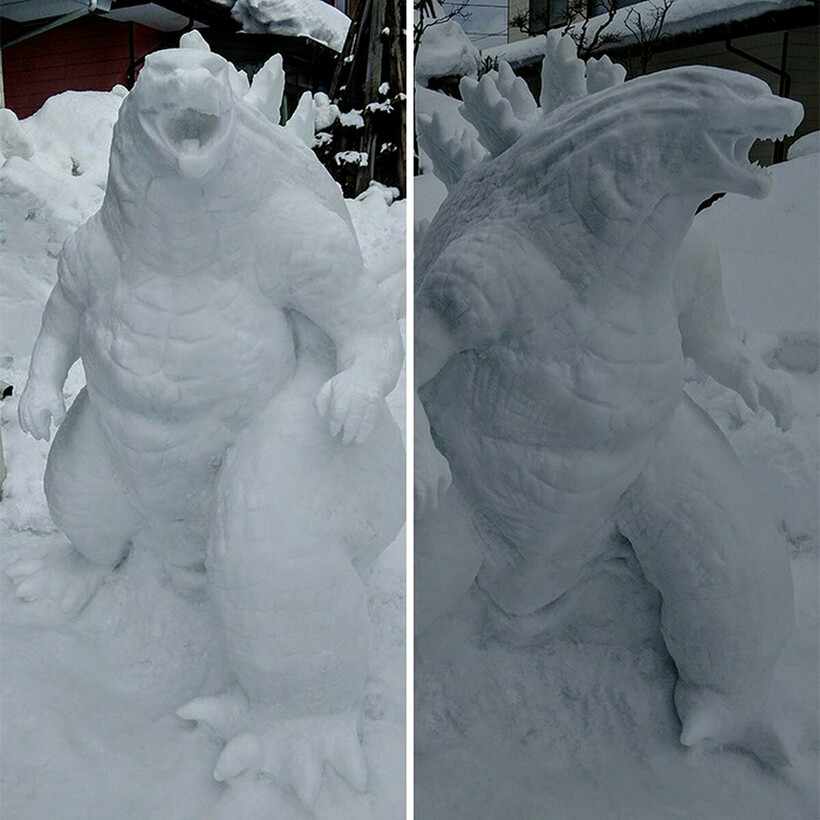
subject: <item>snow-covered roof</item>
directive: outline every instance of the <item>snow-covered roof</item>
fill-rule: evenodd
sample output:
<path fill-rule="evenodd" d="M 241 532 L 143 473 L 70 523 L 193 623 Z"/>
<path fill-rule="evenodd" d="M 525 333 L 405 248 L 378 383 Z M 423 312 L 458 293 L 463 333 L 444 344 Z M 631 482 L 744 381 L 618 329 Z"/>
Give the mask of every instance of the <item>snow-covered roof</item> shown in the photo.
<path fill-rule="evenodd" d="M 749 20 L 770 12 L 813 6 L 812 0 L 675 0 L 667 14 L 662 33 L 664 38 L 706 29 L 714 26 Z M 506 60 L 513 68 L 535 62 L 543 58 L 544 48 L 543 36 L 538 36 L 485 49 L 482 54 Z M 642 13 L 645 20 L 652 21 L 653 8 L 658 7 L 658 0 L 646 0 L 620 9 L 606 30 L 608 34 L 618 35 L 622 44 L 628 44 L 632 35 L 625 25 L 626 15 Z M 587 41 L 593 37 L 597 29 L 607 21 L 606 14 L 590 19 Z"/>
<path fill-rule="evenodd" d="M 243 30 L 249 33 L 268 33 L 289 36 L 304 36 L 325 44 L 337 52 L 342 52 L 350 23 L 350 19 L 343 13 L 322 0 L 218 0 L 219 4 L 231 7 L 232 16 L 242 24 Z"/>
<path fill-rule="evenodd" d="M 482 54 L 486 57 L 496 58 L 506 61 L 513 69 L 521 66 L 540 61 L 544 57 L 546 38 L 544 34 L 508 43 L 482 49 Z"/>

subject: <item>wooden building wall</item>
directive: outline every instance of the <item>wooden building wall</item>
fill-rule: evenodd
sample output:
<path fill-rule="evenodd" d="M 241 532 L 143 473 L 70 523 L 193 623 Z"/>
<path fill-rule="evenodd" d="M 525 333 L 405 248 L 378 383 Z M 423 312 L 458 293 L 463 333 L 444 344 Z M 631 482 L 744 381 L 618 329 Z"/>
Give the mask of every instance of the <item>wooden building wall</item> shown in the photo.
<path fill-rule="evenodd" d="M 3 49 L 3 68 L 5 104 L 21 118 L 29 116 L 38 110 L 49 96 L 68 90 L 84 91 L 88 90 L 107 91 L 117 84 L 126 84 L 131 57 L 129 26 L 133 26 L 134 54 L 140 57 L 160 44 L 167 35 L 136 23 L 127 23 L 109 20 L 97 15 L 90 15 Z M 3 19 L 3 38 L 10 39 L 21 30 L 9 21 Z"/>

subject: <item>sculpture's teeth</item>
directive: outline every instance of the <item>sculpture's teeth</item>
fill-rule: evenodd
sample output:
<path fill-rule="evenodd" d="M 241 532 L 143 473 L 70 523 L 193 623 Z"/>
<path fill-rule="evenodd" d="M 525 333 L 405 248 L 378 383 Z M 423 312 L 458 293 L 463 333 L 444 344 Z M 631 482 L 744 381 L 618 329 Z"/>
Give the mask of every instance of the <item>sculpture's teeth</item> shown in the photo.
<path fill-rule="evenodd" d="M 210 140 L 218 130 L 220 120 L 216 115 L 203 113 L 191 108 L 187 108 L 172 118 L 168 126 L 168 135 L 173 142 L 185 150 L 190 150 L 194 142 L 199 149 Z"/>

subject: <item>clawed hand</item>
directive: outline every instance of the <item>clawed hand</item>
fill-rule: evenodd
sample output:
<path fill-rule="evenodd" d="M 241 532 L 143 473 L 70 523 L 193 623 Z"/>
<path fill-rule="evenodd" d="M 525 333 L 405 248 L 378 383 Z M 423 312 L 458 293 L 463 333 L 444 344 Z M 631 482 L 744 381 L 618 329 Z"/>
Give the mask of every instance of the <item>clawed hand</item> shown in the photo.
<path fill-rule="evenodd" d="M 359 373 L 353 367 L 339 373 L 324 384 L 316 397 L 315 405 L 319 415 L 329 420 L 330 434 L 335 438 L 341 432 L 343 445 L 352 443 L 361 444 L 367 439 L 374 429 L 379 414 L 382 397 L 380 392 L 372 387 L 372 379 Z"/>
<path fill-rule="evenodd" d="M 794 411 L 792 403 L 790 388 L 780 375 L 758 362 L 747 362 L 739 379 L 738 392 L 750 409 L 757 411 L 761 406 L 770 412 L 774 419 L 777 426 L 784 432 L 789 431 L 794 419 Z"/>
<path fill-rule="evenodd" d="M 59 426 L 65 417 L 66 413 L 65 401 L 61 389 L 30 379 L 21 396 L 18 409 L 18 416 L 21 428 L 26 433 L 38 440 L 49 441 L 51 433 L 51 425 Z"/>
<path fill-rule="evenodd" d="M 434 446 L 431 442 L 429 446 L 415 446 L 414 489 L 415 518 L 419 519 L 432 510 L 436 509 L 441 500 L 452 484 L 452 476 L 448 462 Z"/>

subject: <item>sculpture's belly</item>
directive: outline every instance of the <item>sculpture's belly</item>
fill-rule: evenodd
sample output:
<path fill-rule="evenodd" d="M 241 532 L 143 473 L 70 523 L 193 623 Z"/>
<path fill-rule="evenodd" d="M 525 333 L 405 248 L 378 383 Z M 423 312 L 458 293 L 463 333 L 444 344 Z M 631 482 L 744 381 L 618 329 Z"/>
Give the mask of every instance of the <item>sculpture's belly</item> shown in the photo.
<path fill-rule="evenodd" d="M 196 484 L 206 480 L 225 448 L 295 369 L 294 341 L 285 313 L 242 284 L 213 277 L 190 281 L 159 278 L 140 287 L 117 283 L 89 310 L 81 338 L 82 354 L 92 403 L 115 458 L 129 482 L 157 488 L 168 482 L 187 486 L 187 492 L 196 494 Z"/>
<path fill-rule="evenodd" d="M 594 331 L 583 340 L 568 335 L 566 324 L 507 341 L 483 352 L 465 354 L 444 371 L 428 409 L 438 442 L 453 466 L 456 479 L 502 535 L 518 543 L 566 540 L 586 521 L 594 521 L 605 514 L 643 468 L 660 433 L 667 427 L 682 392 L 683 362 L 677 329 L 659 324 L 639 331 L 606 329 L 604 345 Z"/>

